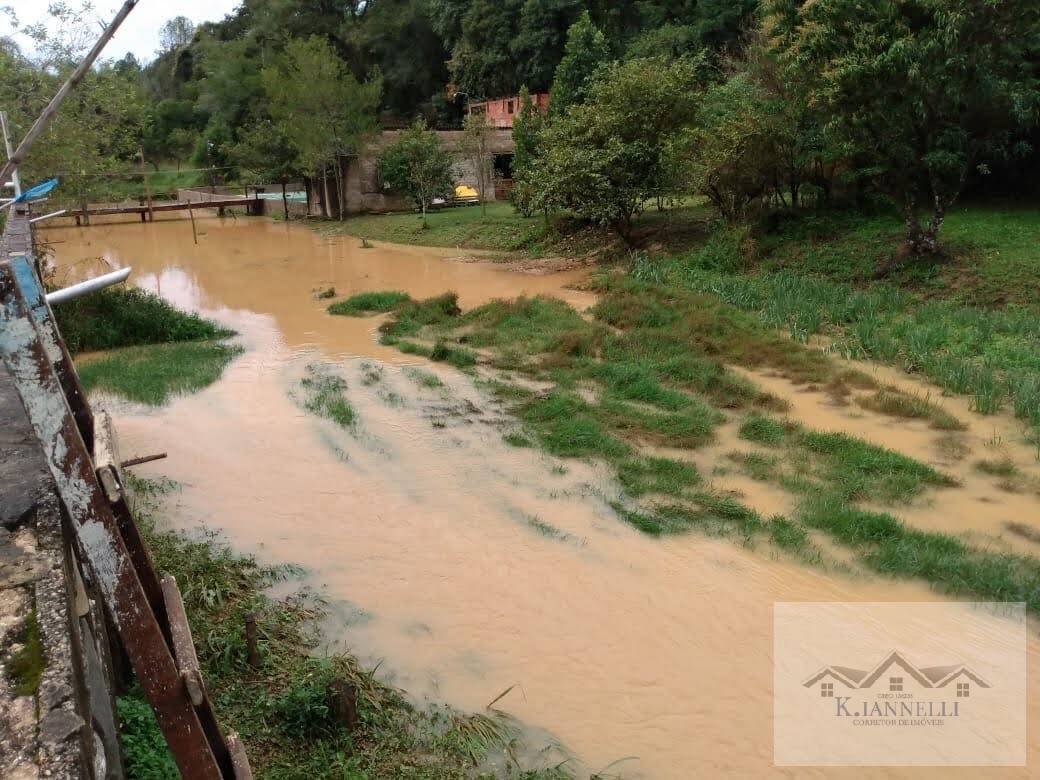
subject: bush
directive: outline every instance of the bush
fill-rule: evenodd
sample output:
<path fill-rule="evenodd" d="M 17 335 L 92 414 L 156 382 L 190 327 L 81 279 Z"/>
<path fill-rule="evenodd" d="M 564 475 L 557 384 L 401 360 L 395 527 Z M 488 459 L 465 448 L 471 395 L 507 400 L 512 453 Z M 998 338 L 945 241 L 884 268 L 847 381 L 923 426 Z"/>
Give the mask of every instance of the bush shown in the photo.
<path fill-rule="evenodd" d="M 166 743 L 152 709 L 139 690 L 135 690 L 117 699 L 117 710 L 120 727 L 120 738 L 127 776 L 139 780 L 179 780 L 180 774 Z"/>
<path fill-rule="evenodd" d="M 687 267 L 731 273 L 743 271 L 752 263 L 757 254 L 757 246 L 748 225 L 734 225 L 714 231 L 705 245 L 690 255 L 687 260 Z"/>
<path fill-rule="evenodd" d="M 139 345 L 217 339 L 232 336 L 233 332 L 223 328 L 194 314 L 183 312 L 156 295 L 139 289 L 116 287 L 99 291 L 55 307 L 55 318 L 71 354 Z"/>

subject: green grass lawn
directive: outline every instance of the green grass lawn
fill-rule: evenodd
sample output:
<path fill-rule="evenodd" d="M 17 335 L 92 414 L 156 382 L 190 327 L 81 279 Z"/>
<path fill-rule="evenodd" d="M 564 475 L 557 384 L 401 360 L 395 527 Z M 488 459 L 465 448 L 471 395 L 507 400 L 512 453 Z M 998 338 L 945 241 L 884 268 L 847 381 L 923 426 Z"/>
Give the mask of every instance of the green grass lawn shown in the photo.
<path fill-rule="evenodd" d="M 180 170 L 173 164 L 163 163 L 157 172 L 150 164 L 146 171 L 148 188 L 154 200 L 168 200 L 176 198 L 177 189 L 200 186 L 208 183 L 207 173 L 196 171 L 191 163 L 184 163 Z M 130 168 L 122 174 L 105 178 L 100 183 L 94 182 L 94 188 L 90 196 L 91 202 L 110 202 L 135 201 L 145 197 L 146 189 L 142 174 L 138 168 Z M 60 189 L 56 197 L 61 198 Z"/>
<path fill-rule="evenodd" d="M 516 212 L 508 202 L 487 203 L 487 216 L 483 215 L 480 206 L 465 206 L 429 212 L 427 229 L 423 228 L 420 215 L 416 213 L 404 213 L 353 217 L 343 223 L 323 222 L 319 230 L 326 234 L 346 234 L 372 240 L 403 244 L 503 251 L 535 250 L 546 235 L 546 223 L 543 217 L 527 218 Z"/>
<path fill-rule="evenodd" d="M 1040 209 L 1035 206 L 997 206 L 963 205 L 952 209 L 940 234 L 949 257 L 943 262 L 909 263 L 893 271 L 889 280 L 923 297 L 939 297 L 970 305 L 993 306 L 1008 303 L 1038 306 L 1036 291 L 1040 285 Z M 806 215 L 783 223 L 776 232 L 760 237 L 757 248 L 762 270 L 790 270 L 858 284 L 873 281 L 877 269 L 891 261 L 902 240 L 903 222 L 895 215 L 864 216 L 851 212 L 825 212 Z"/>

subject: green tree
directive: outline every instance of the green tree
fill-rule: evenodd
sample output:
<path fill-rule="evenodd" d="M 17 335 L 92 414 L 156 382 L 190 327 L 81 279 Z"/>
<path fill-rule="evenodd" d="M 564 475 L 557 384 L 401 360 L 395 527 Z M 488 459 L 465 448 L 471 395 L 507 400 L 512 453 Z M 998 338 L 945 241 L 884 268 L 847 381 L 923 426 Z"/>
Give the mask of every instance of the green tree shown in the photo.
<path fill-rule="evenodd" d="M 563 57 L 556 70 L 551 92 L 550 112 L 555 116 L 562 115 L 569 106 L 584 102 L 598 71 L 609 61 L 610 55 L 609 45 L 604 35 L 594 24 L 589 13 L 585 11 L 578 20 L 569 28 Z"/>
<path fill-rule="evenodd" d="M 384 184 L 392 190 L 409 197 L 421 212 L 423 228 L 427 228 L 427 209 L 435 197 L 450 197 L 454 183 L 452 158 L 436 134 L 428 131 L 425 122 L 419 119 L 385 148 L 379 159 L 379 171 Z"/>
<path fill-rule="evenodd" d="M 816 79 L 814 96 L 831 117 L 825 129 L 845 150 L 856 175 L 890 195 L 904 211 L 907 249 L 914 254 L 934 253 L 938 248 L 938 238 L 947 211 L 960 195 L 968 176 L 988 156 L 1006 152 L 1015 130 L 1036 123 L 1040 92 L 1036 63 L 1040 53 L 1040 16 L 1031 0 L 877 0 L 868 4 L 853 0 L 821 0 L 803 5 L 787 0 L 771 0 L 767 8 L 773 44 L 779 54 Z"/>
<path fill-rule="evenodd" d="M 645 59 L 610 65 L 590 88 L 588 98 L 548 124 L 542 135 L 542 151 L 531 175 L 536 205 L 546 211 L 566 209 L 591 222 L 612 226 L 626 241 L 631 239 L 632 221 L 648 200 L 663 196 L 673 184 L 674 148 L 682 131 L 694 117 L 703 91 L 698 61 L 684 59 L 669 63 L 661 60 Z"/>
<path fill-rule="evenodd" d="M 707 197 L 720 216 L 727 220 L 737 220 L 747 217 L 751 208 L 769 193 L 775 167 L 763 105 L 766 95 L 746 73 L 740 73 L 709 87 L 693 122 L 682 131 L 677 147 L 689 185 L 697 192 Z"/>
<path fill-rule="evenodd" d="M 465 119 L 462 139 L 460 149 L 473 171 L 482 215 L 486 217 L 486 204 L 488 191 L 493 189 L 493 158 L 491 150 L 491 141 L 494 130 L 485 113 L 468 114 Z"/>
<path fill-rule="evenodd" d="M 276 125 L 269 121 L 262 121 L 242 133 L 239 140 L 231 149 L 231 157 L 239 168 L 244 171 L 253 182 L 258 184 L 272 182 L 280 183 L 285 220 L 289 219 L 287 192 L 287 183 L 303 175 L 298 163 L 299 154 L 289 139 L 285 137 Z"/>
<path fill-rule="evenodd" d="M 520 92 L 519 109 L 514 118 L 512 133 L 514 143 L 513 176 L 514 182 L 510 197 L 515 207 L 526 216 L 533 214 L 533 197 L 534 193 L 531 180 L 533 170 L 539 155 L 539 139 L 544 123 L 544 117 L 541 111 L 534 103 L 525 85 Z"/>
<path fill-rule="evenodd" d="M 330 167 L 334 175 L 338 218 L 342 220 L 346 212 L 346 193 L 342 163 L 344 156 L 356 153 L 366 140 L 377 128 L 375 116 L 382 89 L 381 78 L 377 75 L 363 84 L 355 78 L 323 38 L 313 37 L 290 41 L 277 64 L 262 71 L 263 83 L 270 102 L 270 112 L 279 129 L 298 151 L 298 164 L 304 170 L 321 172 L 325 189 L 323 201 L 328 216 L 330 199 L 326 173 Z"/>
<path fill-rule="evenodd" d="M 158 53 L 159 55 L 185 47 L 192 42 L 195 32 L 195 24 L 182 14 L 172 18 L 162 25 L 159 30 L 160 47 Z"/>
<path fill-rule="evenodd" d="M 537 92 L 547 92 L 551 86 L 555 70 L 563 56 L 568 29 L 579 16 L 584 5 L 580 0 L 525 0 L 520 11 L 517 32 L 509 47 L 517 64 L 516 78 L 521 83 L 528 85 Z"/>

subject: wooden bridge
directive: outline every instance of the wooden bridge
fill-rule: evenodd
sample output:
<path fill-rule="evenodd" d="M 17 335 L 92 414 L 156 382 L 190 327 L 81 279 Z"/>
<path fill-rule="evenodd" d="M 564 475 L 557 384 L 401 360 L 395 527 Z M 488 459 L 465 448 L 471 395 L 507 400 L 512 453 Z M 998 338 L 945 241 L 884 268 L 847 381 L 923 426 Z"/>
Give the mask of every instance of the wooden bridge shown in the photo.
<path fill-rule="evenodd" d="M 96 206 L 83 209 L 68 209 L 66 216 L 74 217 L 78 226 L 84 221 L 88 224 L 90 217 L 126 214 L 139 214 L 142 222 L 153 220 L 154 213 L 203 209 L 217 209 L 222 214 L 226 208 L 244 207 L 250 215 L 263 215 L 264 202 L 259 196 L 243 197 L 209 196 L 204 199 L 169 202 L 146 202 L 142 201 L 137 204 L 120 204 L 108 206 Z"/>

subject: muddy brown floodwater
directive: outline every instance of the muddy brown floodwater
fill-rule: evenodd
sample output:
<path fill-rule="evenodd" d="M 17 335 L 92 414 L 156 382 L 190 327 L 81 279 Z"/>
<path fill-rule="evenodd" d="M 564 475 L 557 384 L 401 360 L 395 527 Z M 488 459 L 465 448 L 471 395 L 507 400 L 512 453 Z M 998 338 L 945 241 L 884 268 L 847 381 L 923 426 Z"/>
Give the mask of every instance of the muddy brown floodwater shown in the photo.
<path fill-rule="evenodd" d="M 457 251 L 391 246 L 362 249 L 353 237 L 322 238 L 305 228 L 255 219 L 200 219 L 200 245 L 194 246 L 189 222 L 171 221 L 49 228 L 59 266 L 77 275 L 93 262 L 134 267 L 133 283 L 237 329 L 247 350 L 212 387 L 154 411 L 111 400 L 125 453 L 169 451 L 169 459 L 150 469 L 182 484 L 168 515 L 175 526 L 220 528 L 236 546 L 268 561 L 299 564 L 332 601 L 337 619 L 327 627 L 329 643 L 366 657 L 413 696 L 478 711 L 511 685 L 516 687 L 496 705 L 556 738 L 572 755 L 580 777 L 610 766 L 609 776 L 658 778 L 795 776 L 876 777 L 1028 777 L 1029 769 L 779 769 L 772 764 L 773 606 L 776 601 L 939 601 L 925 585 L 838 574 L 771 559 L 769 553 L 694 535 L 652 540 L 618 520 L 608 506 L 619 491 L 599 468 L 504 445 L 509 420 L 466 377 L 377 345 L 378 320 L 330 317 L 312 291 L 332 285 L 340 296 L 363 290 L 402 289 L 419 298 L 454 289 L 465 308 L 498 297 L 550 292 L 584 309 L 592 297 L 566 288 L 581 272 L 539 277 L 502 270 L 491 263 L 457 262 Z M 343 376 L 360 422 L 354 431 L 340 429 L 301 410 L 300 378 L 315 365 Z M 1030 678 L 1030 766 L 1040 760 L 1036 677 Z M 439 377 L 443 387 L 417 381 L 416 366 Z M 1032 668 L 1040 653 L 1031 624 L 1028 653 Z"/>

